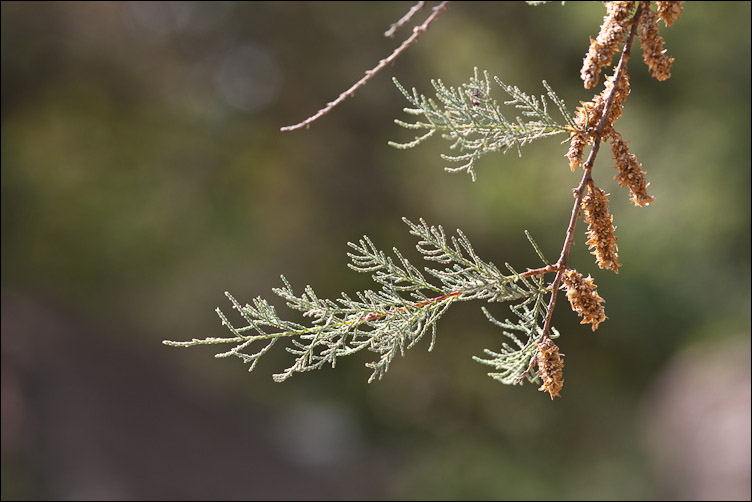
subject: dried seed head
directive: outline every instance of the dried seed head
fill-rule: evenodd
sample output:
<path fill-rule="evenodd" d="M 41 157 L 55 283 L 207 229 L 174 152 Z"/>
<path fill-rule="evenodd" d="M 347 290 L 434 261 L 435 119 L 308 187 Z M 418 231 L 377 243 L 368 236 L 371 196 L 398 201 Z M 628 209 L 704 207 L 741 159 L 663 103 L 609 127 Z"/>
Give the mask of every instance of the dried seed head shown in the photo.
<path fill-rule="evenodd" d="M 643 53 L 643 60 L 647 65 L 653 77 L 661 82 L 671 77 L 671 66 L 674 60 L 666 55 L 666 51 L 663 47 L 665 42 L 659 31 L 657 22 L 658 16 L 649 8 L 645 8 L 639 20 L 639 35 L 640 43 Z"/>
<path fill-rule="evenodd" d="M 614 55 L 618 49 L 619 44 L 627 40 L 627 26 L 629 22 L 629 16 L 634 7 L 634 1 L 615 1 L 606 3 L 607 13 L 596 39 L 591 38 L 588 52 L 583 61 L 583 66 L 581 70 L 581 76 L 585 88 L 589 89 L 597 85 L 600 73 L 603 67 L 610 66 Z"/>
<path fill-rule="evenodd" d="M 542 341 L 535 342 L 538 346 L 537 359 L 537 363 L 538 367 L 537 374 L 541 376 L 543 381 L 541 387 L 537 390 L 549 392 L 552 400 L 555 397 L 560 397 L 559 393 L 563 386 L 564 381 L 562 377 L 564 364 L 562 358 L 564 356 L 559 353 L 559 349 L 549 337 L 545 337 Z"/>
<path fill-rule="evenodd" d="M 666 25 L 670 27 L 673 23 L 681 14 L 683 10 L 683 5 L 684 1 L 656 1 L 658 16 L 663 20 Z"/>
<path fill-rule="evenodd" d="M 585 131 L 578 131 L 573 133 L 570 138 L 570 147 L 566 155 L 568 157 L 571 171 L 574 172 L 576 168 L 580 167 L 582 164 L 582 160 L 584 153 L 584 148 L 588 142 Z"/>
<path fill-rule="evenodd" d="M 609 109 L 609 114 L 606 127 L 604 133 L 609 133 L 615 121 L 622 116 L 623 110 L 623 104 L 630 92 L 630 82 L 629 75 L 625 67 L 619 80 L 612 103 Z M 615 76 L 607 76 L 604 90 L 598 97 L 605 103 L 607 97 L 614 87 L 614 80 Z"/>
<path fill-rule="evenodd" d="M 585 102 L 581 102 L 581 106 L 577 107 L 574 120 L 577 129 L 570 135 L 570 147 L 566 155 L 569 159 L 570 167 L 572 171 L 581 166 L 584 153 L 584 148 L 589 144 L 593 143 L 595 136 L 595 131 L 601 116 L 605 102 L 600 95 L 596 95 L 593 101 Z"/>
<path fill-rule="evenodd" d="M 615 167 L 619 172 L 615 177 L 620 186 L 628 187 L 631 190 L 630 199 L 636 206 L 642 206 L 647 205 L 655 200 L 653 197 L 647 194 L 646 190 L 649 184 L 646 180 L 646 174 L 642 168 L 642 164 L 636 160 L 636 156 L 630 153 L 627 144 L 623 139 L 620 133 L 616 131 L 612 131 L 610 135 L 612 155 L 616 164 Z"/>
<path fill-rule="evenodd" d="M 615 228 L 613 224 L 613 218 L 609 213 L 607 193 L 597 187 L 589 185 L 587 195 L 583 198 L 582 205 L 585 220 L 588 225 L 588 244 L 592 254 L 596 256 L 598 266 L 602 269 L 609 269 L 617 273 L 620 265 L 618 261 L 618 247 L 616 243 Z"/>
<path fill-rule="evenodd" d="M 597 287 L 594 283 L 593 278 L 589 275 L 585 279 L 580 273 L 573 269 L 568 269 L 562 276 L 563 287 L 567 290 L 566 294 L 573 311 L 577 313 L 583 318 L 581 324 L 592 323 L 592 330 L 595 331 L 600 323 L 607 319 L 603 305 L 604 301 L 596 291 Z"/>
<path fill-rule="evenodd" d="M 574 120 L 577 129 L 570 135 L 570 147 L 566 155 L 569 160 L 570 168 L 573 172 L 577 168 L 582 166 L 582 159 L 584 155 L 584 148 L 595 141 L 596 130 L 601 118 L 607 99 L 614 86 L 614 76 L 608 76 L 603 91 L 588 102 L 581 102 L 581 106 L 577 107 Z M 623 103 L 630 92 L 629 76 L 625 68 L 618 83 L 612 103 L 609 109 L 608 118 L 603 130 L 603 134 L 606 138 L 613 132 L 613 123 L 622 115 Z"/>

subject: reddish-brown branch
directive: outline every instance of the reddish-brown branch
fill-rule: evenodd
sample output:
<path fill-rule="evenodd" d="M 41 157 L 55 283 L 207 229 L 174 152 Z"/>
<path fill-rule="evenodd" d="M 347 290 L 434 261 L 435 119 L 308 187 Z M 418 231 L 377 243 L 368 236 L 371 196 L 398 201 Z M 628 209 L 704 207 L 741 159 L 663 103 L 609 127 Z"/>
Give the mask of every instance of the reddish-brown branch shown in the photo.
<path fill-rule="evenodd" d="M 547 266 L 535 269 L 529 269 L 525 272 L 518 275 L 523 277 L 538 276 L 542 276 L 550 272 L 554 272 L 558 271 L 559 266 L 557 263 L 552 265 L 547 265 Z"/>
<path fill-rule="evenodd" d="M 352 96 L 358 89 L 362 87 L 374 76 L 385 67 L 392 63 L 429 28 L 430 24 L 448 7 L 449 1 L 444 1 L 435 7 L 430 16 L 426 19 L 424 23 L 413 28 L 413 32 L 410 37 L 406 40 L 386 58 L 381 60 L 377 66 L 365 72 L 365 76 L 316 113 L 310 117 L 299 123 L 291 126 L 282 127 L 280 131 L 290 131 L 310 126 L 310 124 L 328 113 L 334 108 L 340 104 L 347 98 Z"/>
<path fill-rule="evenodd" d="M 362 322 L 378 320 L 395 313 L 404 311 L 409 308 L 420 308 L 434 303 L 438 303 L 447 299 L 459 296 L 464 292 L 460 291 L 456 291 L 447 294 L 432 298 L 427 299 L 423 301 L 414 303 L 411 305 L 390 310 L 383 312 L 371 312 L 359 319 L 358 322 Z"/>
<path fill-rule="evenodd" d="M 399 20 L 390 26 L 389 30 L 387 30 L 384 34 L 385 37 L 392 38 L 397 30 L 410 21 L 415 14 L 421 10 L 422 10 L 426 3 L 425 1 L 419 1 Z"/>

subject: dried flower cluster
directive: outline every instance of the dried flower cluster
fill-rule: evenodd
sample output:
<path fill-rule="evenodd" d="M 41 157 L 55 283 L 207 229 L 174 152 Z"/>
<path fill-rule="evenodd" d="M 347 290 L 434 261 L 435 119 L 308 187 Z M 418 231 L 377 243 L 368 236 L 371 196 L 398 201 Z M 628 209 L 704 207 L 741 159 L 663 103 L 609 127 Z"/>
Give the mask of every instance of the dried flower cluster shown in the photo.
<path fill-rule="evenodd" d="M 585 147 L 595 141 L 596 129 L 604 110 L 608 95 L 612 92 L 615 76 L 608 76 L 603 91 L 588 102 L 581 102 L 581 106 L 577 107 L 574 120 L 577 128 L 570 136 L 570 147 L 567 154 L 572 171 L 581 166 Z M 629 77 L 625 69 L 620 78 L 615 92 L 613 101 L 608 112 L 608 116 L 603 133 L 606 138 L 614 132 L 613 123 L 623 114 L 623 103 L 630 92 Z"/>
<path fill-rule="evenodd" d="M 611 148 L 613 157 L 616 164 L 615 168 L 619 171 L 615 178 L 620 186 L 628 187 L 631 193 L 630 200 L 637 206 L 644 206 L 654 201 L 654 197 L 647 194 L 646 189 L 649 184 L 646 180 L 646 173 L 643 171 L 641 163 L 637 161 L 636 156 L 629 152 L 627 144 L 623 139 L 620 133 L 614 131 L 611 136 Z"/>
<path fill-rule="evenodd" d="M 593 102 L 581 102 L 581 106 L 577 107 L 575 118 L 578 129 L 571 134 L 570 140 L 570 146 L 566 155 L 569 160 L 570 167 L 573 173 L 581 165 L 585 147 L 589 144 L 593 129 L 589 124 L 594 120 L 597 121 L 599 114 L 593 112 L 597 111 Z"/>
<path fill-rule="evenodd" d="M 684 1 L 658 1 L 656 2 L 658 16 L 661 18 L 668 27 L 672 26 L 673 22 L 680 16 L 683 10 L 683 5 Z"/>
<path fill-rule="evenodd" d="M 590 46 L 581 71 L 581 77 L 587 89 L 593 88 L 598 82 L 600 73 L 603 67 L 610 66 L 613 56 L 618 50 L 618 46 L 626 40 L 630 14 L 634 7 L 634 1 L 615 1 L 606 3 L 607 13 L 601 26 L 600 31 L 596 39 L 590 39 Z"/>
<path fill-rule="evenodd" d="M 618 261 L 618 247 L 616 243 L 615 230 L 613 223 L 613 218 L 609 213 L 607 194 L 599 188 L 589 184 L 587 194 L 581 202 L 585 220 L 588 226 L 588 244 L 592 254 L 596 256 L 598 266 L 602 269 L 609 269 L 617 273 L 620 265 Z"/>
<path fill-rule="evenodd" d="M 614 54 L 618 51 L 618 46 L 626 40 L 628 30 L 632 22 L 630 16 L 634 9 L 636 1 L 615 1 L 606 3 L 607 14 L 596 38 L 590 40 L 590 45 L 581 70 L 581 76 L 586 90 L 596 86 L 603 68 L 611 65 Z M 638 22 L 640 43 L 643 51 L 643 58 L 653 77 L 661 81 L 668 79 L 671 73 L 671 65 L 674 59 L 667 56 L 663 47 L 665 42 L 659 31 L 657 22 L 660 18 L 667 26 L 671 26 L 683 11 L 683 1 L 656 1 L 656 12 L 650 9 L 651 2 L 641 2 L 642 10 Z"/>
<path fill-rule="evenodd" d="M 617 272 L 620 266 L 613 219 L 609 212 L 607 193 L 595 185 L 590 172 L 600 141 L 610 141 L 612 153 L 618 173 L 615 178 L 619 185 L 630 189 L 630 200 L 637 206 L 647 205 L 655 199 L 647 193 L 646 174 L 620 134 L 614 127 L 614 123 L 623 114 L 623 104 L 630 91 L 630 82 L 626 66 L 634 37 L 638 34 L 643 53 L 643 58 L 652 76 L 660 81 L 669 79 L 674 58 L 667 57 L 663 39 L 658 30 L 658 19 L 670 27 L 683 11 L 682 1 L 637 2 L 627 1 L 605 2 L 607 12 L 596 39 L 592 39 L 580 73 L 586 90 L 597 86 L 601 71 L 612 64 L 613 57 L 623 42 L 624 48 L 620 62 L 613 75 L 606 77 L 604 90 L 577 108 L 570 137 L 570 147 L 567 154 L 571 171 L 583 166 L 586 171 L 582 183 L 575 192 L 587 226 L 587 243 L 600 268 Z M 581 324 L 590 323 L 594 332 L 606 318 L 603 299 L 597 292 L 597 287 L 589 274 L 585 279 L 577 270 L 566 268 L 565 260 L 561 280 L 572 309 L 582 317 Z M 563 382 L 558 349 L 549 338 L 545 337 L 538 343 L 538 374 L 544 378 L 540 390 L 548 390 L 552 397 L 558 396 Z M 583 164 L 584 150 L 589 145 L 593 145 L 588 161 Z M 587 181 L 588 194 L 583 197 L 584 185 Z M 650 10 L 654 2 L 656 11 Z"/>
<path fill-rule="evenodd" d="M 568 269 L 562 276 L 563 287 L 567 290 L 566 294 L 573 311 L 577 312 L 583 318 L 580 324 L 591 323 L 593 332 L 598 328 L 599 323 L 606 320 L 603 298 L 597 293 L 593 278 L 589 275 L 585 279 L 580 273 L 573 269 Z"/>
<path fill-rule="evenodd" d="M 560 391 L 563 387 L 563 370 L 564 364 L 562 358 L 564 356 L 559 353 L 559 348 L 550 337 L 545 337 L 537 342 L 537 363 L 538 367 L 537 374 L 541 376 L 542 380 L 542 384 L 538 390 L 549 392 L 552 400 L 555 397 L 560 397 Z"/>
<path fill-rule="evenodd" d="M 572 171 L 581 166 L 585 147 L 595 141 L 596 127 L 600 120 L 606 99 L 615 84 L 617 88 L 605 126 L 601 133 L 604 140 L 614 136 L 613 123 L 622 115 L 623 103 L 629 93 L 629 78 L 625 67 L 619 82 L 614 83 L 615 75 L 607 78 L 604 90 L 589 102 L 582 102 L 576 113 L 575 120 L 576 130 L 572 131 L 570 139 L 570 147 L 567 155 Z M 635 9 L 635 2 L 626 1 L 606 2 L 607 14 L 596 39 L 592 39 L 588 52 L 583 61 L 581 76 L 585 88 L 590 89 L 598 83 L 600 73 L 604 67 L 610 66 L 620 43 L 626 42 L 628 29 L 634 23 L 630 15 Z M 656 2 L 657 13 L 652 11 L 650 7 L 651 2 L 643 2 L 638 22 L 640 43 L 643 50 L 643 57 L 653 76 L 660 81 L 670 77 L 671 64 L 675 60 L 666 56 L 663 46 L 665 42 L 658 30 L 657 22 L 660 17 L 669 27 L 678 18 L 683 9 L 682 2 Z"/>
<path fill-rule="evenodd" d="M 640 43 L 643 53 L 643 60 L 648 67 L 653 77 L 661 82 L 671 77 L 671 66 L 674 60 L 666 55 L 666 51 L 663 47 L 665 42 L 658 29 L 658 15 L 647 7 L 640 17 L 639 22 L 639 35 Z M 670 17 L 672 24 L 675 17 Z"/>

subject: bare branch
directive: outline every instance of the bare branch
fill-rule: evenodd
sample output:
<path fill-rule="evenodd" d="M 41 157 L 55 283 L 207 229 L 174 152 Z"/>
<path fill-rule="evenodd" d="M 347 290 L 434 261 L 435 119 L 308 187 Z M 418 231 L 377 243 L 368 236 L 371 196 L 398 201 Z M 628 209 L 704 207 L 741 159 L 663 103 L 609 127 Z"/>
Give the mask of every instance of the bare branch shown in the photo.
<path fill-rule="evenodd" d="M 387 30 L 384 34 L 385 37 L 392 38 L 397 30 L 407 23 L 410 19 L 424 7 L 426 3 L 425 1 L 419 1 L 399 20 L 395 23 L 391 25 L 389 30 Z"/>
<path fill-rule="evenodd" d="M 429 28 L 430 24 L 448 7 L 449 1 L 445 0 L 437 6 L 433 8 L 433 11 L 423 24 L 414 27 L 412 35 L 406 40 L 386 58 L 381 60 L 377 66 L 365 72 L 365 76 L 348 89 L 341 94 L 333 101 L 329 103 L 315 114 L 300 123 L 290 126 L 282 127 L 280 131 L 290 131 L 306 127 L 329 112 L 344 101 L 348 97 L 354 95 L 355 91 L 364 86 L 371 78 L 388 65 L 392 63 Z"/>

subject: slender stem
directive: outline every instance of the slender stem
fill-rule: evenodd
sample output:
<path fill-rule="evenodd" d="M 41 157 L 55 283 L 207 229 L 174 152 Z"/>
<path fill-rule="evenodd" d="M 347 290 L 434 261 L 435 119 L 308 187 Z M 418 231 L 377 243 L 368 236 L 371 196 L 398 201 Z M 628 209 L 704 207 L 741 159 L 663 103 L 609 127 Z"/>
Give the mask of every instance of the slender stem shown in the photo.
<path fill-rule="evenodd" d="M 242 335 L 230 338 L 221 338 L 211 337 L 203 339 L 194 339 L 190 341 L 178 342 L 165 340 L 162 344 L 178 347 L 188 347 L 198 345 L 204 345 L 247 342 L 302 335 L 313 333 L 327 329 L 379 320 L 389 315 L 401 312 L 414 308 L 422 308 L 431 305 L 447 301 L 453 301 L 464 293 L 463 291 L 455 291 L 450 293 L 431 298 L 405 306 L 388 310 L 383 312 L 371 312 L 361 317 L 341 322 L 333 325 L 329 324 L 322 326 L 315 326 L 308 328 L 275 333 L 250 335 L 246 336 Z M 253 325 L 237 329 L 234 331 L 237 333 L 253 329 Z"/>
<path fill-rule="evenodd" d="M 383 312 L 371 312 L 356 321 L 359 323 L 381 319 L 391 314 L 404 311 L 409 308 L 420 308 L 431 304 L 438 303 L 449 299 L 453 299 L 463 294 L 463 291 L 454 291 L 454 292 L 425 300 L 420 302 L 416 302 L 409 306 L 393 309 Z"/>
<path fill-rule="evenodd" d="M 390 27 L 384 34 L 385 37 L 392 38 L 397 30 L 410 21 L 411 18 L 425 6 L 426 2 L 424 1 L 419 1 L 399 20 L 390 26 Z"/>
<path fill-rule="evenodd" d="M 554 272 L 558 271 L 559 266 L 557 262 L 557 264 L 549 265 L 540 268 L 534 269 L 529 269 L 525 272 L 518 275 L 524 277 L 537 276 L 541 276 L 546 274 L 550 272 Z"/>
<path fill-rule="evenodd" d="M 433 9 L 433 11 L 423 24 L 414 27 L 412 35 L 406 40 L 386 58 L 381 60 L 377 66 L 365 72 L 365 76 L 345 91 L 339 95 L 339 97 L 329 103 L 315 114 L 297 124 L 290 126 L 282 127 L 280 131 L 290 131 L 310 126 L 310 124 L 328 113 L 334 108 L 340 104 L 347 98 L 352 96 L 358 89 L 362 87 L 381 70 L 393 62 L 428 29 L 431 23 L 448 7 L 449 1 L 443 1 Z"/>

